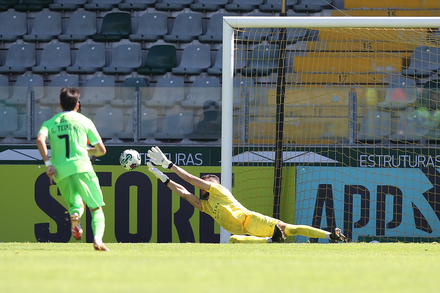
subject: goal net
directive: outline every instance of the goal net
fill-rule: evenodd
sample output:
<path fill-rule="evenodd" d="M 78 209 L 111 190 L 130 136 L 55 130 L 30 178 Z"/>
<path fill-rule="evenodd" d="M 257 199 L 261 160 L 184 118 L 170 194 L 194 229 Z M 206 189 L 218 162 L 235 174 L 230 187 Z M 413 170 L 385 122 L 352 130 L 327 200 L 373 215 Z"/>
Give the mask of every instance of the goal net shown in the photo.
<path fill-rule="evenodd" d="M 438 241 L 440 237 L 440 155 L 437 151 L 437 144 L 440 133 L 440 79 L 437 75 L 440 64 L 440 35 L 436 18 L 326 17 L 248 17 L 225 17 L 223 27 L 222 128 L 222 181 L 247 208 L 296 225 L 308 225 L 327 230 L 340 227 L 350 241 L 377 241 L 382 242 L 405 241 Z M 288 240 L 298 242 L 329 242 L 298 236 Z"/>

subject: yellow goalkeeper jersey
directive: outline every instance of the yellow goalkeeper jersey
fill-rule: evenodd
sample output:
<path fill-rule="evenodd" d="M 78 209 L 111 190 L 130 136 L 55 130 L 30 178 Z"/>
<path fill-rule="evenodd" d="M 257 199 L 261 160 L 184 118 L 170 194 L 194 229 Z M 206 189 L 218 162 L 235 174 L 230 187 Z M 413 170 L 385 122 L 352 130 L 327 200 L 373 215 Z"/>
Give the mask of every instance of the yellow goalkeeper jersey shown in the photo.
<path fill-rule="evenodd" d="M 251 212 L 238 202 L 228 189 L 221 185 L 216 183 L 211 183 L 211 186 L 209 190 L 209 200 L 202 200 L 203 211 L 212 217 L 225 229 L 232 234 L 239 235 L 244 233 L 243 224 L 247 215 Z"/>

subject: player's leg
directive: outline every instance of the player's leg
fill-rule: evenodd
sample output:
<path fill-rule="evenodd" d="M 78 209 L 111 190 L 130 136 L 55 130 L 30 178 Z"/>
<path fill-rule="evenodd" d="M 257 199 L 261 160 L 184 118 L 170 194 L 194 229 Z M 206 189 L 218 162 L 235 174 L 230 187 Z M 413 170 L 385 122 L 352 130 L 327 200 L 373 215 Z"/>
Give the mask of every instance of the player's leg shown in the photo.
<path fill-rule="evenodd" d="M 285 234 L 288 236 L 297 236 L 299 235 L 311 238 L 324 238 L 337 241 L 345 241 L 345 236 L 341 232 L 340 228 L 336 228 L 332 233 L 320 229 L 305 225 L 297 225 L 287 224 L 283 222 L 279 223 L 280 228 L 284 230 Z"/>
<path fill-rule="evenodd" d="M 231 235 L 229 239 L 229 243 L 269 243 L 268 240 L 270 238 L 266 237 L 260 237 L 245 235 Z"/>
<path fill-rule="evenodd" d="M 252 212 L 247 215 L 245 220 L 243 224 L 243 229 L 245 233 L 251 235 L 250 237 L 263 238 L 267 243 L 278 242 L 284 242 L 285 236 L 282 230 L 278 226 L 279 220 L 254 212 Z M 254 240 L 251 238 L 244 238 L 245 241 Z"/>
<path fill-rule="evenodd" d="M 57 185 L 63 198 L 67 204 L 71 221 L 71 230 L 73 235 L 75 239 L 80 240 L 82 239 L 83 231 L 81 224 L 80 219 L 84 211 L 84 204 L 80 196 L 75 187 L 77 185 L 74 183 L 77 179 L 75 174 L 60 181 Z"/>
<path fill-rule="evenodd" d="M 103 200 L 103 196 L 99 183 L 98 179 L 95 173 L 91 172 L 87 173 L 82 173 L 78 174 L 82 191 L 81 192 L 81 196 L 86 205 L 90 208 L 92 219 L 91 223 L 94 236 L 94 249 L 104 251 L 109 251 L 108 249 L 102 241 L 105 229 L 105 217 L 102 208 L 105 204 Z"/>

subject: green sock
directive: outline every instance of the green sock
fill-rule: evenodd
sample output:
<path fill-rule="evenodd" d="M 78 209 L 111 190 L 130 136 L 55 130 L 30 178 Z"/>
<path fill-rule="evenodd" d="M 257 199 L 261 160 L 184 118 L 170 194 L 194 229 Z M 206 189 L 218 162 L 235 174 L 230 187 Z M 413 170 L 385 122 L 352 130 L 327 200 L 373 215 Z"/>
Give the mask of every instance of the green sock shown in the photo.
<path fill-rule="evenodd" d="M 303 225 L 287 225 L 285 229 L 285 232 L 287 236 L 293 236 L 300 235 L 312 238 L 327 238 L 326 235 L 330 233 L 323 230 L 309 226 Z"/>
<path fill-rule="evenodd" d="M 100 237 L 102 240 L 103 234 L 104 236 L 105 224 L 105 217 L 103 212 L 102 209 L 98 209 L 93 212 L 92 213 L 92 229 L 94 233 L 94 236 Z"/>

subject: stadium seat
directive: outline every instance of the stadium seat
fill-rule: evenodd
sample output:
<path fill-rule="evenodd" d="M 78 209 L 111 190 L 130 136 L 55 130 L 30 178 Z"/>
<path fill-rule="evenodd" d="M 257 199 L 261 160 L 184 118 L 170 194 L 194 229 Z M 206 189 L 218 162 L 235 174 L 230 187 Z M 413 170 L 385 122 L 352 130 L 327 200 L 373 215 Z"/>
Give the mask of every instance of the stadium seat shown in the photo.
<path fill-rule="evenodd" d="M 184 100 L 185 91 L 184 84 L 184 79 L 177 77 L 166 77 L 158 80 L 154 89 L 154 92 L 151 99 L 145 101 L 145 105 L 150 108 L 161 108 L 159 109 L 171 108 L 178 104 Z"/>
<path fill-rule="evenodd" d="M 207 70 L 211 66 L 210 45 L 189 45 L 185 47 L 182 53 L 181 60 L 179 66 L 172 69 L 172 73 L 175 75 L 198 75 Z"/>
<path fill-rule="evenodd" d="M 102 106 L 108 103 L 115 98 L 115 81 L 114 77 L 110 76 L 97 76 L 91 78 L 87 83 L 84 89 L 84 93 L 81 96 L 81 104 L 84 106 L 92 106 L 90 107 Z"/>
<path fill-rule="evenodd" d="M 203 33 L 202 20 L 202 15 L 199 13 L 182 13 L 177 15 L 174 22 L 173 28 L 170 34 L 164 35 L 164 42 L 181 43 L 189 43 L 198 38 Z"/>
<path fill-rule="evenodd" d="M 53 117 L 53 113 L 51 108 L 43 106 L 37 104 L 35 105 L 34 114 L 34 127 L 32 137 L 36 138 L 43 123 L 44 122 L 49 119 Z"/>
<path fill-rule="evenodd" d="M 207 100 L 203 106 L 203 113 L 199 122 L 195 125 L 193 133 L 189 134 L 189 139 L 194 140 L 218 140 L 221 136 L 221 113 L 219 103 L 211 100 Z"/>
<path fill-rule="evenodd" d="M 14 44 L 8 49 L 4 65 L 0 67 L 0 74 L 22 74 L 29 70 L 36 65 L 36 60 L 35 45 L 31 44 Z"/>
<path fill-rule="evenodd" d="M 244 76 L 250 76 L 254 77 L 267 76 L 277 71 L 278 63 L 277 63 L 279 52 L 279 48 L 277 45 L 263 44 L 254 48 L 248 61 L 246 67 L 241 69 L 241 74 Z"/>
<path fill-rule="evenodd" d="M 5 101 L 7 99 L 10 97 L 9 78 L 3 75 L 0 75 L 0 105 L 2 105 Z"/>
<path fill-rule="evenodd" d="M 12 136 L 13 131 L 16 131 L 18 127 L 17 123 L 18 118 L 17 111 L 15 108 L 11 107 L 6 107 L 2 104 L 0 104 L 0 137 L 3 138 L 10 136 Z"/>
<path fill-rule="evenodd" d="M 158 129 L 158 118 L 157 111 L 153 109 L 146 107 L 142 105 L 140 111 L 140 128 L 139 139 L 146 139 L 153 138 L 154 134 Z M 133 110 L 129 109 L 128 113 L 128 117 L 124 131 L 123 131 L 118 134 L 118 138 L 123 139 L 134 139 L 133 120 Z"/>
<path fill-rule="evenodd" d="M 155 139 L 162 140 L 170 141 L 175 140 L 181 140 L 187 137 L 191 133 L 193 132 L 194 124 L 193 112 L 182 109 L 180 106 L 176 106 L 171 109 L 167 110 L 166 115 L 163 119 L 163 126 L 161 130 L 153 135 Z"/>
<path fill-rule="evenodd" d="M 243 77 L 239 76 L 239 77 L 234 78 L 234 90 L 233 88 L 234 96 L 234 100 L 233 102 L 234 108 L 238 108 L 238 107 L 246 105 L 246 99 L 248 103 L 252 102 L 255 98 L 255 84 L 252 78 L 248 77 Z"/>
<path fill-rule="evenodd" d="M 12 10 L 7 12 L 0 14 L 0 42 L 14 42 L 23 37 L 23 35 L 27 34 L 27 19 L 25 13 L 16 12 Z"/>
<path fill-rule="evenodd" d="M 273 29 L 271 28 L 250 28 L 239 31 L 238 35 L 236 37 L 237 42 L 253 44 L 267 40 L 273 33 Z"/>
<path fill-rule="evenodd" d="M 209 77 L 205 78 L 199 78 L 194 81 L 191 86 L 189 91 L 189 95 L 181 102 L 181 106 L 185 108 L 189 108 L 197 110 L 202 108 L 207 100 L 218 102 L 222 101 L 221 100 L 221 86 L 220 81 L 216 78 Z"/>
<path fill-rule="evenodd" d="M 117 8 L 120 3 L 122 3 L 122 0 L 90 0 L 88 3 L 84 4 L 84 9 L 88 11 L 111 11 L 113 8 Z"/>
<path fill-rule="evenodd" d="M 241 13 L 252 12 L 253 10 L 258 9 L 259 5 L 263 4 L 265 0 L 232 0 L 230 3 L 225 5 L 225 10 L 229 12 Z"/>
<path fill-rule="evenodd" d="M 62 28 L 61 13 L 52 11 L 43 11 L 36 14 L 30 34 L 24 35 L 23 40 L 27 42 L 48 42 L 53 39 L 57 38 L 58 35 L 62 34 Z"/>
<path fill-rule="evenodd" d="M 314 41 L 318 39 L 319 32 L 320 31 L 316 30 L 301 28 L 290 28 L 286 30 L 286 43 L 289 45 L 295 44 L 299 41 Z M 273 42 L 278 41 L 279 39 L 279 29 L 275 29 L 272 34 L 268 36 L 268 41 Z"/>
<path fill-rule="evenodd" d="M 279 13 L 282 11 L 282 1 L 276 0 L 268 0 L 263 4 L 259 5 L 258 8 L 260 12 Z M 292 9 L 294 5 L 298 3 L 298 0 L 286 0 L 285 12 L 286 11 L 287 13 L 287 10 Z"/>
<path fill-rule="evenodd" d="M 0 0 L 0 11 L 7 11 L 11 8 L 15 8 L 13 7 L 21 1 L 19 0 Z"/>
<path fill-rule="evenodd" d="M 298 4 L 293 5 L 293 11 L 297 13 L 319 13 L 323 11 L 325 9 L 333 9 L 333 1 L 331 0 L 299 0 Z"/>
<path fill-rule="evenodd" d="M 133 42 L 155 42 L 161 38 L 168 33 L 168 19 L 166 14 L 161 12 L 155 13 L 146 13 L 141 16 L 138 20 L 138 24 L 137 31 L 134 33 L 129 35 L 129 40 Z"/>
<path fill-rule="evenodd" d="M 49 44 L 44 47 L 41 57 L 40 65 L 32 67 L 32 72 L 38 74 L 56 74 L 62 71 L 66 70 L 66 67 L 71 65 L 71 57 L 70 46 L 66 44 Z"/>
<path fill-rule="evenodd" d="M 49 5 L 53 3 L 53 0 L 22 0 L 22 1 L 14 6 L 15 11 L 24 12 L 37 12 L 49 7 Z"/>
<path fill-rule="evenodd" d="M 88 1 L 86 0 L 55 0 L 55 3 L 53 3 L 49 5 L 49 9 L 53 11 L 75 11 L 80 8 L 83 8 L 84 6 Z"/>
<path fill-rule="evenodd" d="M 137 73 L 144 75 L 163 75 L 172 70 L 172 68 L 177 67 L 177 59 L 176 48 L 172 45 L 153 45 L 149 50 L 147 54 L 145 64 L 137 69 Z"/>
<path fill-rule="evenodd" d="M 5 101 L 6 106 L 26 107 L 27 103 L 28 93 L 32 92 L 33 94 L 34 101 L 39 102 L 44 96 L 44 85 L 43 78 L 38 75 L 31 75 L 27 76 L 23 76 L 19 77 L 15 83 L 12 88 L 11 97 Z"/>
<path fill-rule="evenodd" d="M 368 143 L 376 143 L 381 141 L 384 139 L 389 139 L 392 130 L 391 125 L 392 124 L 390 112 L 384 111 L 379 110 L 375 108 L 368 108 L 360 124 L 360 129 L 357 137 L 359 142 Z"/>
<path fill-rule="evenodd" d="M 187 8 L 195 1 L 193 0 L 163 0 L 160 2 L 155 4 L 155 9 L 158 11 L 181 11 L 185 8 Z"/>
<path fill-rule="evenodd" d="M 414 109 L 409 107 L 406 111 L 400 112 L 395 133 L 390 135 L 390 140 L 394 142 L 413 143 L 420 142 L 424 139 L 428 139 L 429 130 L 427 118 L 417 114 Z"/>
<path fill-rule="evenodd" d="M 95 42 L 118 42 L 122 39 L 128 39 L 128 37 L 132 31 L 132 27 L 131 18 L 130 14 L 121 12 L 113 12 L 105 15 L 102 22 L 101 31 L 97 34 L 93 35 L 92 37 Z"/>
<path fill-rule="evenodd" d="M 73 74 L 93 74 L 102 69 L 105 65 L 105 46 L 102 44 L 83 44 L 78 50 L 76 54 L 76 59 L 73 65 L 66 68 L 66 72 Z"/>
<path fill-rule="evenodd" d="M 79 88 L 79 79 L 78 75 L 59 75 L 54 77 L 46 87 L 46 93 L 45 97 L 40 100 L 40 104 L 43 106 L 48 106 L 52 107 L 52 112 L 57 112 L 61 110 L 59 105 L 60 103 L 59 97 L 61 88 L 66 87 L 74 87 Z"/>
<path fill-rule="evenodd" d="M 139 44 L 122 44 L 115 47 L 112 54 L 112 60 L 109 66 L 103 67 L 102 71 L 104 74 L 117 75 L 127 75 L 131 73 L 135 70 L 142 65 L 142 53 L 141 48 Z"/>
<path fill-rule="evenodd" d="M 157 1 L 158 0 L 127 0 L 118 5 L 120 11 L 144 11 L 149 7 L 154 7 L 154 6 Z"/>
<path fill-rule="evenodd" d="M 120 95 L 118 95 L 118 98 L 111 101 L 111 105 L 115 107 L 133 107 L 135 99 L 134 98 L 136 92 L 139 92 L 141 101 L 140 102 L 141 104 L 150 97 L 150 83 L 147 78 L 137 77 L 129 77 L 123 81 L 120 89 L 121 91 Z"/>
<path fill-rule="evenodd" d="M 118 133 L 123 131 L 123 110 L 119 108 L 114 108 L 107 104 L 97 109 L 93 121 L 101 137 L 105 139 L 112 139 L 118 137 Z"/>
<path fill-rule="evenodd" d="M 223 16 L 227 16 L 232 14 L 228 14 L 218 13 L 219 14 L 214 14 L 209 20 L 207 30 L 205 34 L 199 36 L 198 39 L 200 43 L 222 43 L 222 34 Z"/>
<path fill-rule="evenodd" d="M 208 75 L 217 76 L 221 76 L 222 74 L 222 46 L 217 52 L 215 62 L 213 66 L 207 69 L 207 73 Z"/>
<path fill-rule="evenodd" d="M 440 67 L 440 61 L 439 57 L 440 49 L 435 47 L 419 46 L 413 51 L 410 64 L 408 68 L 402 70 L 402 75 L 420 78 L 428 77 L 432 74 L 437 72 Z"/>
<path fill-rule="evenodd" d="M 229 3 L 229 0 L 198 0 L 197 2 L 190 5 L 190 9 L 193 11 L 202 12 L 215 12 L 225 7 L 225 5 Z"/>
<path fill-rule="evenodd" d="M 68 21 L 67 26 L 65 33 L 58 36 L 58 40 L 62 42 L 84 42 L 96 34 L 97 30 L 96 18 L 96 14 L 91 12 L 83 11 L 75 11 L 70 17 Z"/>

